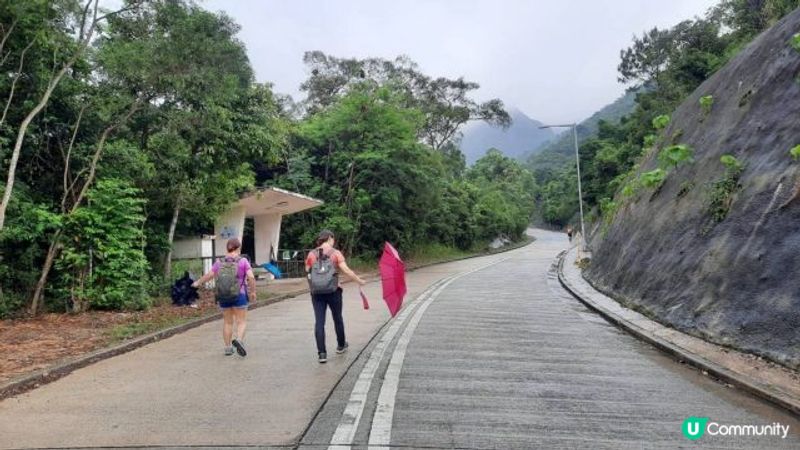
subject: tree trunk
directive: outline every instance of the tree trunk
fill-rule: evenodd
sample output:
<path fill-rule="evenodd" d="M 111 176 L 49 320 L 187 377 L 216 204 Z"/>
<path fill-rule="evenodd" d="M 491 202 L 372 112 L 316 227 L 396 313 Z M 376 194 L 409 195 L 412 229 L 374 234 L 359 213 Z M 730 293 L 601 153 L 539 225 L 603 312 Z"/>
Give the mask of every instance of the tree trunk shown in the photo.
<path fill-rule="evenodd" d="M 168 239 L 169 249 L 166 256 L 165 261 L 165 268 L 164 275 L 166 280 L 171 280 L 171 267 L 173 248 L 174 237 L 175 231 L 178 221 L 181 208 L 180 200 L 176 201 L 176 202 L 171 223 L 170 224 L 168 235 Z"/>
<path fill-rule="evenodd" d="M 113 131 L 132 116 L 138 108 L 139 100 L 136 100 L 127 113 L 120 122 L 111 125 L 104 130 L 98 143 L 90 165 L 89 172 L 87 179 L 70 210 L 65 215 L 70 215 L 76 211 L 85 197 L 90 187 L 94 180 L 97 166 L 101 157 L 105 142 Z M 62 231 L 60 230 L 54 234 L 40 277 L 33 295 L 31 299 L 29 311 L 31 315 L 35 315 L 39 310 L 42 302 L 44 287 L 56 256 Z"/>
<path fill-rule="evenodd" d="M 0 125 L 4 124 L 15 93 L 17 83 L 21 77 L 24 64 L 24 59 L 27 52 L 35 42 L 35 40 L 31 40 L 31 41 L 23 50 L 20 55 L 20 59 L 18 69 L 13 78 L 8 97 L 2 115 L 0 118 Z"/>
<path fill-rule="evenodd" d="M 60 247 L 60 243 L 61 231 L 59 230 L 54 235 L 47 253 L 46 257 L 39 280 L 34 291 L 29 310 L 30 315 L 36 315 L 40 310 L 43 300 L 43 294 L 47 279 Z"/>
<path fill-rule="evenodd" d="M 83 53 L 89 44 L 93 33 L 97 24 L 97 0 L 94 0 L 94 15 L 90 26 L 84 36 L 83 29 L 81 31 L 81 40 L 77 49 L 71 59 L 67 61 L 50 81 L 47 88 L 37 104 L 28 114 L 22 122 L 17 132 L 17 136 L 10 160 L 6 184 L 2 199 L 0 202 L 0 231 L 3 230 L 7 208 L 11 197 L 13 188 L 15 181 L 15 174 L 22 146 L 27 129 L 32 121 L 47 104 L 53 92 L 60 82 L 62 78 L 69 70 Z M 85 20 L 92 1 L 89 1 L 84 11 L 83 19 Z"/>

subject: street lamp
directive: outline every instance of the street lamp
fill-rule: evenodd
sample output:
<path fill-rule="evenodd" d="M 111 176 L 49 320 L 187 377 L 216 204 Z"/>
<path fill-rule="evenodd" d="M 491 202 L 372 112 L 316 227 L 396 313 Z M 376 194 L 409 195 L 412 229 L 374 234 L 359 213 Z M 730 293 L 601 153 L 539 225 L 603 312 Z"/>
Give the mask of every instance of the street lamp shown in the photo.
<path fill-rule="evenodd" d="M 581 178 L 580 165 L 577 131 L 577 123 L 572 124 L 556 125 L 543 125 L 539 127 L 540 129 L 553 128 L 572 128 L 573 134 L 576 162 L 578 186 L 579 206 L 580 213 L 581 231 L 582 236 L 581 243 L 582 251 L 586 251 L 586 235 L 585 231 L 583 207 Z"/>

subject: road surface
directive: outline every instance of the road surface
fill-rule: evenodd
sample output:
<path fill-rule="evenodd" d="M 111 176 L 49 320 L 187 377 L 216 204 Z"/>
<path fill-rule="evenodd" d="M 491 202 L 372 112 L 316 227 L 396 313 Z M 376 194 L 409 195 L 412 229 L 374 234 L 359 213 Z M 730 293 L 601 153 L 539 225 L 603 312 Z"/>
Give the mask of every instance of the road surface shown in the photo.
<path fill-rule="evenodd" d="M 537 231 L 537 243 L 477 272 L 458 277 L 426 302 L 416 305 L 419 316 L 409 315 L 374 373 L 368 394 L 359 396 L 364 377 L 373 373 L 364 361 L 359 361 L 340 384 L 303 439 L 301 448 L 356 445 L 373 447 L 494 449 L 501 448 L 672 448 L 688 446 L 707 448 L 800 448 L 799 420 L 750 396 L 712 380 L 612 326 L 569 295 L 558 283 L 553 260 L 567 244 L 563 235 Z M 789 424 L 789 437 L 727 437 L 706 435 L 693 443 L 683 436 L 681 424 L 689 416 L 707 417 L 720 424 Z M 352 414 L 362 397 L 364 406 L 360 416 Z"/>
<path fill-rule="evenodd" d="M 320 366 L 315 359 L 310 301 L 304 296 L 252 311 L 248 358 L 222 357 L 217 322 L 79 370 L 67 377 L 23 395 L 0 402 L 0 448 L 173 446 L 325 448 L 657 448 L 800 448 L 799 420 L 746 394 L 716 382 L 613 327 L 568 295 L 558 284 L 553 266 L 556 255 L 568 245 L 563 234 L 537 231 L 535 244 L 513 252 L 426 268 L 409 274 L 409 301 L 396 319 L 389 321 L 376 283 L 367 288 L 373 307 L 364 312 L 354 291 L 348 287 L 345 315 L 352 349 Z M 689 416 L 707 417 L 720 424 L 760 425 L 778 423 L 791 426 L 787 438 L 705 436 L 693 443 L 683 436 L 680 425 Z M 329 346 L 335 341 L 329 329 Z"/>

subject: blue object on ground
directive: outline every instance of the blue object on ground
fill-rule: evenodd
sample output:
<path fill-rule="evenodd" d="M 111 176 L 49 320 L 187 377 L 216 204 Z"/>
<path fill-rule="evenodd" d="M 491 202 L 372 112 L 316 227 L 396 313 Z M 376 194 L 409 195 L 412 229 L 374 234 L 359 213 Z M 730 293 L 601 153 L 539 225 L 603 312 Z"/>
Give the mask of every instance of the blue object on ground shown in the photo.
<path fill-rule="evenodd" d="M 282 278 L 282 273 L 278 266 L 271 262 L 269 262 L 261 265 L 262 269 L 263 268 L 275 276 L 276 280 Z"/>

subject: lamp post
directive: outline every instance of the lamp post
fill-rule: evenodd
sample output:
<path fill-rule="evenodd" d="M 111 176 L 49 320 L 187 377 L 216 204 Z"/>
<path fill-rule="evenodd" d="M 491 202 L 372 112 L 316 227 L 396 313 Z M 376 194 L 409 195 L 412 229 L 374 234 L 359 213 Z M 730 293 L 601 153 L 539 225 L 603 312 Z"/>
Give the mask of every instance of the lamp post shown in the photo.
<path fill-rule="evenodd" d="M 539 127 L 540 129 L 553 128 L 572 128 L 574 143 L 576 162 L 578 187 L 579 205 L 582 238 L 581 241 L 581 250 L 586 251 L 586 235 L 585 231 L 583 207 L 581 177 L 579 153 L 577 130 L 577 123 L 572 124 L 554 125 L 543 125 Z"/>

